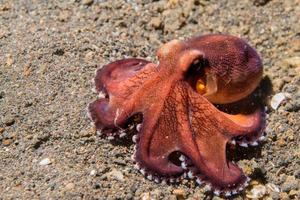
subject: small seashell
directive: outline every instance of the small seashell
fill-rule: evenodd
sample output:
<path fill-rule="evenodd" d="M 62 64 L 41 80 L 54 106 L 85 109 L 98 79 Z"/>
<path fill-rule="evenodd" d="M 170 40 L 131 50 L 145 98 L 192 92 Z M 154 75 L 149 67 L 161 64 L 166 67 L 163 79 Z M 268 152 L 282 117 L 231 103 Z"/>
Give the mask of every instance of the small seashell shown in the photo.
<path fill-rule="evenodd" d="M 284 93 L 278 93 L 274 95 L 271 100 L 271 106 L 274 110 L 278 110 L 277 109 L 283 100 L 285 100 L 286 97 Z"/>
<path fill-rule="evenodd" d="M 46 158 L 42 160 L 39 162 L 39 166 L 40 164 L 42 166 L 51 164 L 51 160 L 48 158 Z"/>
<path fill-rule="evenodd" d="M 275 192 L 279 193 L 280 191 L 279 187 L 272 183 L 269 183 L 265 186 L 267 186 L 267 188 L 274 192 Z"/>
<path fill-rule="evenodd" d="M 250 191 L 250 192 L 246 194 L 247 197 L 251 199 L 259 199 L 263 197 L 266 193 L 266 187 L 263 185 L 255 185 Z"/>
<path fill-rule="evenodd" d="M 93 169 L 92 171 L 91 169 L 90 176 L 95 176 L 97 173 L 97 171 Z"/>

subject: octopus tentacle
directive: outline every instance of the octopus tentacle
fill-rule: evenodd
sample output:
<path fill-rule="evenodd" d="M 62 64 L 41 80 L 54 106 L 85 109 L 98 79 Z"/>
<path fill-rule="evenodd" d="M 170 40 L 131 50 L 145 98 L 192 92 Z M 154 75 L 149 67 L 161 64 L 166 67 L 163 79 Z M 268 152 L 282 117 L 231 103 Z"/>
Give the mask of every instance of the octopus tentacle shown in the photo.
<path fill-rule="evenodd" d="M 127 120 L 131 113 L 127 112 L 121 108 L 117 108 L 113 106 L 110 106 L 109 101 L 108 99 L 102 98 L 104 99 L 99 99 L 89 104 L 88 109 L 90 118 L 95 124 L 97 130 L 102 130 L 102 128 L 116 128 Z"/>
<path fill-rule="evenodd" d="M 224 188 L 235 189 L 240 187 L 247 180 L 246 177 L 238 167 L 232 163 L 227 163 L 225 152 L 226 144 L 229 138 L 225 133 L 225 130 L 220 127 L 218 122 L 215 120 L 214 113 L 218 112 L 213 105 L 200 95 L 195 93 L 188 85 L 182 83 L 182 91 L 186 91 L 186 97 L 182 98 L 188 98 L 189 103 L 187 115 L 187 119 L 190 123 L 186 123 L 189 127 L 187 128 L 183 127 L 185 142 L 182 145 L 181 151 L 191 159 L 194 166 L 196 167 L 194 171 L 196 177 L 204 176 L 206 181 L 210 183 L 214 189 L 218 189 L 223 190 Z M 214 124 L 214 126 L 207 127 L 206 124 Z M 197 99 L 196 97 L 190 95 L 198 95 Z"/>
<path fill-rule="evenodd" d="M 156 65 L 145 60 L 141 59 L 130 58 L 117 61 L 106 65 L 96 72 L 95 83 L 95 88 L 98 93 L 99 91 L 99 99 L 89 104 L 88 109 L 88 117 L 94 122 L 96 129 L 101 131 L 103 128 L 114 129 L 114 128 L 121 129 L 127 119 L 133 115 L 137 109 L 137 104 L 134 100 L 138 90 L 142 90 L 144 85 L 140 83 L 148 79 L 149 74 L 153 73 Z M 114 133 L 115 136 L 118 133 Z"/>
<path fill-rule="evenodd" d="M 180 166 L 178 166 L 171 162 L 169 158 L 170 154 L 178 150 L 178 146 L 176 140 L 176 130 L 171 127 L 169 123 L 165 123 L 167 119 L 168 115 L 168 111 L 164 108 L 162 116 L 156 115 L 157 111 L 152 110 L 144 115 L 144 121 L 141 130 L 139 134 L 139 140 L 137 144 L 136 154 L 135 158 L 137 163 L 139 163 L 140 167 L 146 169 L 150 173 L 154 175 L 158 174 L 166 178 L 176 178 L 180 177 L 184 173 Z M 163 144 L 164 149 L 160 148 Z M 159 120 L 155 120 L 158 116 Z"/>
<path fill-rule="evenodd" d="M 228 133 L 231 137 L 231 143 L 237 143 L 241 146 L 247 147 L 248 145 L 255 146 L 256 146 L 261 142 L 265 140 L 265 134 L 264 132 L 266 124 L 266 119 L 264 107 L 258 107 L 253 113 L 249 114 L 241 114 L 231 115 L 226 113 L 222 113 L 229 119 L 224 123 L 224 127 L 228 130 Z"/>

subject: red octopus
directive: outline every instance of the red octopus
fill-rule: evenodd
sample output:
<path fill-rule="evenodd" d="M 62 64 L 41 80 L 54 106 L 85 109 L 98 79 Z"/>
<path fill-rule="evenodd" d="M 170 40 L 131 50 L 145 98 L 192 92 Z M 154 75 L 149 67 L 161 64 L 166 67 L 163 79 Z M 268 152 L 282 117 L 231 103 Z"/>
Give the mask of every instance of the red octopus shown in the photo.
<path fill-rule="evenodd" d="M 233 144 L 237 143 L 245 147 L 249 145 L 257 146 L 259 140 L 264 140 L 265 116 L 263 106 L 256 106 L 251 113 L 232 113 L 221 111 L 216 105 L 231 104 L 247 97 L 255 90 L 261 81 L 263 69 L 261 61 L 256 51 L 243 40 L 234 36 L 224 35 L 208 35 L 191 38 L 185 41 L 173 40 L 163 45 L 157 52 L 159 63 L 155 64 L 142 59 L 132 58 L 120 60 L 110 63 L 96 71 L 95 84 L 96 90 L 99 94 L 99 99 L 88 105 L 88 113 L 97 130 L 106 134 L 108 138 L 122 137 L 126 134 L 122 129 L 131 117 L 138 114 L 143 115 L 143 122 L 137 126 L 138 133 L 132 139 L 137 143 L 136 151 L 133 157 L 140 172 L 150 180 L 157 182 L 163 181 L 175 182 L 185 177 L 194 178 L 198 184 L 205 183 L 207 189 L 213 190 L 214 194 L 229 196 L 243 190 L 249 180 L 239 167 L 226 159 L 226 144 L 229 142 Z M 172 159 L 172 155 L 178 155 L 179 164 Z M 107 134 L 104 130 L 111 130 Z"/>

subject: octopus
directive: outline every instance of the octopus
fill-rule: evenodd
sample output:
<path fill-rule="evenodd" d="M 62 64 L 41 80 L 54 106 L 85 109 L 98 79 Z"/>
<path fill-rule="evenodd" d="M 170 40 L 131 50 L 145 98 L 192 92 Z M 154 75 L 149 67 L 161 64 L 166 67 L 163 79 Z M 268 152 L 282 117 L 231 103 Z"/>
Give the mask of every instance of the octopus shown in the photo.
<path fill-rule="evenodd" d="M 264 131 L 265 127 L 265 110 L 262 104 L 249 103 L 248 107 L 252 107 L 251 112 L 234 111 L 220 108 L 234 104 L 248 98 L 258 86 L 262 78 L 263 71 L 261 59 L 255 50 L 242 39 L 229 35 L 217 34 L 194 37 L 183 41 L 174 39 L 160 47 L 157 52 L 158 64 L 139 58 L 127 58 L 110 63 L 97 70 L 94 81 L 98 99 L 88 105 L 88 115 L 98 132 L 110 139 L 121 138 L 127 134 L 124 127 L 135 116 L 142 116 L 142 122 L 136 125 L 137 132 L 132 138 L 136 145 L 133 157 L 136 169 L 148 179 L 157 182 L 175 183 L 185 178 L 194 179 L 196 183 L 211 191 L 216 195 L 228 196 L 240 193 L 248 185 L 249 179 L 235 163 L 227 159 L 226 149 L 229 144 L 233 145 L 238 144 L 243 147 L 255 146 L 265 139 Z"/>

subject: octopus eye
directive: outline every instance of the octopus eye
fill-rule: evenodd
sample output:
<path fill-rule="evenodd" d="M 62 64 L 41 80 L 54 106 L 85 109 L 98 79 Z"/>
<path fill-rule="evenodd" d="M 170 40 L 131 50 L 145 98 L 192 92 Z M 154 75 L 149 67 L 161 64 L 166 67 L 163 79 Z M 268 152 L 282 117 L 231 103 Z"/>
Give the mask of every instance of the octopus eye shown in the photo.
<path fill-rule="evenodd" d="M 196 91 L 201 94 L 205 94 L 206 92 L 206 84 L 202 79 L 198 79 L 196 83 Z"/>
<path fill-rule="evenodd" d="M 211 95 L 216 93 L 218 88 L 217 85 L 217 79 L 215 75 L 211 73 L 209 63 L 206 59 L 202 58 L 198 58 L 194 60 L 194 61 L 190 66 L 185 76 L 186 81 L 190 84 L 195 91 L 204 96 L 206 96 Z"/>
<path fill-rule="evenodd" d="M 208 63 L 205 59 L 201 58 L 198 58 L 193 61 L 188 70 L 186 73 L 185 78 L 186 80 L 192 87 L 196 91 L 200 94 L 202 95 L 206 93 L 207 91 L 206 71 L 207 65 L 208 67 Z"/>

